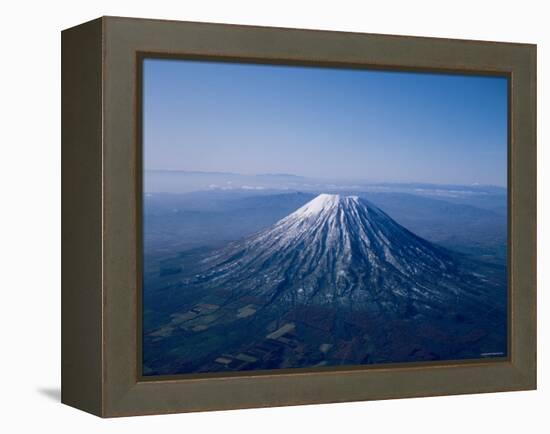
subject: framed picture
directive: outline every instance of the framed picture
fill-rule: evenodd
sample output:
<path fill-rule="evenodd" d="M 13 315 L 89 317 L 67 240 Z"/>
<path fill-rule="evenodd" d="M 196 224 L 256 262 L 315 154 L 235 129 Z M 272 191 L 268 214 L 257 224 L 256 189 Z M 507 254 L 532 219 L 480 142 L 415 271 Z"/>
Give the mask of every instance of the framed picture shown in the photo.
<path fill-rule="evenodd" d="M 62 32 L 62 266 L 62 402 L 103 417 L 531 389 L 536 387 L 536 59 L 534 45 L 105 17 Z"/>

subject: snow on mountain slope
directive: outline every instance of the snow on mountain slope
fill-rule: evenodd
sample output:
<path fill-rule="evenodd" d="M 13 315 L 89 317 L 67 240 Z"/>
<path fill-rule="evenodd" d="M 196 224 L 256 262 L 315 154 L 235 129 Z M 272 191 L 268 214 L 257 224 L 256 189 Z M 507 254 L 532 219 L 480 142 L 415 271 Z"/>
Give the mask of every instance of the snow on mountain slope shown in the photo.
<path fill-rule="evenodd" d="M 416 312 L 417 308 L 438 309 L 466 300 L 475 303 L 472 291 L 481 288 L 483 282 L 472 273 L 462 270 L 454 257 L 448 251 L 417 236 L 398 224 L 382 211 L 364 199 L 353 196 L 321 194 L 297 210 L 268 228 L 243 240 L 232 243 L 203 260 L 204 272 L 197 276 L 195 283 L 205 287 L 225 288 L 238 296 L 246 294 L 267 298 L 271 303 L 352 305 L 358 303 L 385 310 Z"/>

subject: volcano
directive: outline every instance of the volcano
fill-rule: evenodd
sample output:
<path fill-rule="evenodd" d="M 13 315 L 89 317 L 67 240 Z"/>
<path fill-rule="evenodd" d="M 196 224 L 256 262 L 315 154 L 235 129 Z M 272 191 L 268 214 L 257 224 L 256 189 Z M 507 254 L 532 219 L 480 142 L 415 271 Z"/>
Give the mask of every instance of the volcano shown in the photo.
<path fill-rule="evenodd" d="M 484 354 L 506 355 L 506 274 L 504 268 L 476 261 L 432 243 L 412 233 L 367 200 L 354 196 L 320 194 L 312 200 L 266 229 L 213 251 L 206 252 L 197 258 L 188 277 L 164 291 L 164 309 L 170 314 L 157 318 L 157 326 L 143 336 L 147 350 L 144 358 L 148 371 L 160 374 L 265 369 L 327 365 L 343 365 L 479 358 Z M 156 355 L 166 348 L 174 349 L 160 359 Z"/>
<path fill-rule="evenodd" d="M 291 304 L 369 305 L 383 303 L 383 309 L 402 313 L 404 308 L 415 312 L 419 307 L 447 309 L 459 302 L 481 303 L 477 288 L 483 283 L 476 274 L 468 272 L 456 255 L 415 235 L 397 223 L 381 210 L 366 200 L 355 196 L 321 194 L 271 227 L 243 240 L 230 244 L 202 261 L 207 271 L 199 277 L 204 284 L 229 288 L 236 294 L 252 294 L 266 299 L 268 303 Z"/>

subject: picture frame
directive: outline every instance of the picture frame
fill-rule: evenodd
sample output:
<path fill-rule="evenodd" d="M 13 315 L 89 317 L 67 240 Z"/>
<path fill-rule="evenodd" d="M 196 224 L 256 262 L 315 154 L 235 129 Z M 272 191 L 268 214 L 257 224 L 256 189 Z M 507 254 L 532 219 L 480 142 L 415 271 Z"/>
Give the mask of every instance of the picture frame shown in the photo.
<path fill-rule="evenodd" d="M 110 17 L 102 18 L 62 31 L 62 403 L 102 417 L 109 417 L 430 396 L 536 389 L 536 45 L 526 44 L 383 35 Z M 141 371 L 140 331 L 141 327 L 141 172 L 141 61 L 147 56 L 192 59 L 208 59 L 254 63 L 406 71 L 507 75 L 509 86 L 508 111 L 508 333 L 509 353 L 505 360 L 491 360 L 386 364 L 325 368 L 311 368 L 174 377 L 144 378 Z"/>

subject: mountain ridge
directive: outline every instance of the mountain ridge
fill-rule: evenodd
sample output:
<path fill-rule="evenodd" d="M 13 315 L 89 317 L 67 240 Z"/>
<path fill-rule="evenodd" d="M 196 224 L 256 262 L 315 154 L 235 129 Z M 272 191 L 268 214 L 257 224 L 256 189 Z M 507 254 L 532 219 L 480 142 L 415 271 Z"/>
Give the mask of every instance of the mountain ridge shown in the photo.
<path fill-rule="evenodd" d="M 198 277 L 198 283 L 232 288 L 233 293 L 247 293 L 269 298 L 270 302 L 284 302 L 294 304 L 352 304 L 356 303 L 369 304 L 382 302 L 393 303 L 398 311 L 402 311 L 404 305 L 420 304 L 426 307 L 453 298 L 465 297 L 469 293 L 459 289 L 459 283 L 477 280 L 473 275 L 459 272 L 455 257 L 448 251 L 417 236 L 397 223 L 381 210 L 366 200 L 356 196 L 343 196 L 331 194 L 321 194 L 268 228 L 242 240 L 231 243 L 203 260 L 205 272 Z"/>

